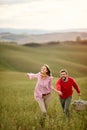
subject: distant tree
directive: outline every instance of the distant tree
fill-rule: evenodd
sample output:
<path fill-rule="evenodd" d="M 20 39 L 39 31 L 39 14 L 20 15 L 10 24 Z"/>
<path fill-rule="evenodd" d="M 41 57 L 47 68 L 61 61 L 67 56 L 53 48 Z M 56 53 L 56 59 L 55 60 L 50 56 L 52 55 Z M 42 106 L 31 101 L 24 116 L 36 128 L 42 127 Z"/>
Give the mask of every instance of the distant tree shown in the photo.
<path fill-rule="evenodd" d="M 78 43 L 87 45 L 87 39 L 81 39 L 81 37 L 79 36 L 77 36 L 76 41 Z"/>
<path fill-rule="evenodd" d="M 76 42 L 79 42 L 77 43 L 81 42 L 81 37 L 79 36 L 76 37 Z"/>
<path fill-rule="evenodd" d="M 49 45 L 57 45 L 61 42 L 57 41 L 52 41 L 47 43 Z"/>

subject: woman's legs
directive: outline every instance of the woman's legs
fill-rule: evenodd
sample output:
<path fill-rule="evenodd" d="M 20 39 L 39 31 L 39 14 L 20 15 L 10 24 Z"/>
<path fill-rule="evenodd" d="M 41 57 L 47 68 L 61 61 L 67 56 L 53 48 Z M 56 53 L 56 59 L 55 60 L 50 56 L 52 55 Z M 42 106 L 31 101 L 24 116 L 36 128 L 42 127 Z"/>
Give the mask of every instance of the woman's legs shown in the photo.
<path fill-rule="evenodd" d="M 38 102 L 40 108 L 42 113 L 46 113 L 47 111 L 45 105 L 44 98 L 41 98 Z"/>
<path fill-rule="evenodd" d="M 51 101 L 51 94 L 47 94 L 49 95 L 43 96 L 43 98 L 41 98 L 38 102 L 40 108 L 42 112 L 43 113 L 47 113 L 47 109 L 50 101 Z"/>
<path fill-rule="evenodd" d="M 46 111 L 51 100 L 51 94 L 47 94 L 49 95 L 44 96 L 44 100 L 46 109 Z"/>
<path fill-rule="evenodd" d="M 40 124 L 43 126 L 46 116 L 47 112 L 48 105 L 51 99 L 51 94 L 47 95 L 42 97 L 44 98 L 41 98 L 38 102 L 40 108 L 42 113 L 42 116 L 40 120 Z"/>

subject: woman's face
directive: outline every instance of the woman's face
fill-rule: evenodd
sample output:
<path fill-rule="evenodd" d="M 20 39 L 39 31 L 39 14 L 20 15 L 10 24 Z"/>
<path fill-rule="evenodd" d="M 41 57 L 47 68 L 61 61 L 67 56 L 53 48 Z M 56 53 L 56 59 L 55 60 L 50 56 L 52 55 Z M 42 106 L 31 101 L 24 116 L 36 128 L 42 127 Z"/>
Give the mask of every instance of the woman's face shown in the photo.
<path fill-rule="evenodd" d="M 47 73 L 47 69 L 46 66 L 42 66 L 41 69 L 41 73 L 46 74 Z"/>

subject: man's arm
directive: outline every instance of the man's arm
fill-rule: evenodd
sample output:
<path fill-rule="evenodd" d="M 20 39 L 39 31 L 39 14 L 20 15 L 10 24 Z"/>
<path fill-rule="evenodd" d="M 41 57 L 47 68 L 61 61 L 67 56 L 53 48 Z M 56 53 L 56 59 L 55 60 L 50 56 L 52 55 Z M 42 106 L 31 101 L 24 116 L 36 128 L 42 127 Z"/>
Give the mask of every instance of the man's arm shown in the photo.
<path fill-rule="evenodd" d="M 77 92 L 79 96 L 81 95 L 80 90 L 75 80 L 73 80 L 73 86 Z"/>

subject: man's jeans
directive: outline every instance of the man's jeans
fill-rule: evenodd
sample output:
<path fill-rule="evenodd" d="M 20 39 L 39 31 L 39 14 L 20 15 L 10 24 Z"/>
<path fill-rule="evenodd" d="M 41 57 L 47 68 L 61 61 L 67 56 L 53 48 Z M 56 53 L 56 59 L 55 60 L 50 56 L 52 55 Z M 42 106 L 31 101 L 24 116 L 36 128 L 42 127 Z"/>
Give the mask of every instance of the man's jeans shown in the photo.
<path fill-rule="evenodd" d="M 65 113 L 69 118 L 69 107 L 71 102 L 72 96 L 67 97 L 69 98 L 62 99 L 64 98 L 60 98 L 59 97 L 60 101 L 63 111 L 64 113 L 65 111 Z"/>

